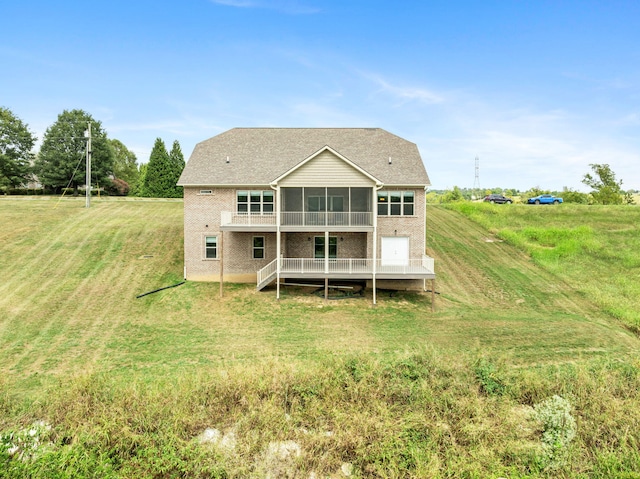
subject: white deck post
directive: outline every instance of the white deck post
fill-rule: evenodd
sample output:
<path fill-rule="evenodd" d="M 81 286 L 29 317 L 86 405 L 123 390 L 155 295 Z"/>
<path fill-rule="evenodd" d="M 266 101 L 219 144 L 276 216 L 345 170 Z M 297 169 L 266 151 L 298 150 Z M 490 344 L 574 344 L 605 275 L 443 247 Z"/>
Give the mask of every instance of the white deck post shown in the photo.
<path fill-rule="evenodd" d="M 373 305 L 376 305 L 376 275 L 377 253 L 377 188 L 372 188 L 372 203 L 373 225 L 372 252 L 372 277 L 373 299 Z"/>
<path fill-rule="evenodd" d="M 280 229 L 281 221 L 281 210 L 280 206 L 281 202 L 280 193 L 280 187 L 279 184 L 276 188 L 276 202 L 275 206 L 276 210 L 276 250 L 277 248 L 276 257 L 276 297 L 279 301 L 280 297 L 280 284 L 281 262 L 281 233 Z"/>
<path fill-rule="evenodd" d="M 223 250 L 224 242 L 223 237 L 224 239 L 224 231 L 220 231 L 220 243 L 218 247 L 220 253 L 219 272 L 220 272 L 219 289 L 220 298 L 224 297 L 223 296 L 223 286 L 224 264 L 224 254 Z"/>

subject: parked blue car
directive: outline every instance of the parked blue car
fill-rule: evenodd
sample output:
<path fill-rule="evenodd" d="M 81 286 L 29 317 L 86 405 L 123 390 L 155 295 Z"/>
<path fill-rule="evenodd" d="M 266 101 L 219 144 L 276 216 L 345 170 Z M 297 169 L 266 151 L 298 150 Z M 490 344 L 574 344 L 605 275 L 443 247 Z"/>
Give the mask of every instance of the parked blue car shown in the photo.
<path fill-rule="evenodd" d="M 527 201 L 528 204 L 558 204 L 563 202 L 563 198 L 554 196 L 550 194 L 544 194 L 535 197 L 529 198 Z"/>

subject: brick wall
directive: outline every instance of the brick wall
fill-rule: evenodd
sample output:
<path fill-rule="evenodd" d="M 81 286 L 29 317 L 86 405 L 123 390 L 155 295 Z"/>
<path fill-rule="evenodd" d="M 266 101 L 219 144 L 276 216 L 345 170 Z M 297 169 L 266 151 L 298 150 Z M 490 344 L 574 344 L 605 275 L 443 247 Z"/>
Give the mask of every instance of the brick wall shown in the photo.
<path fill-rule="evenodd" d="M 380 238 L 383 236 L 400 236 L 409 237 L 409 254 L 410 258 L 421 258 L 425 251 L 425 195 L 423 189 L 396 189 L 396 191 L 414 191 L 414 216 L 378 216 L 377 221 L 378 234 L 377 251 L 377 257 L 380 258 L 381 254 L 381 243 Z M 385 191 L 393 191 L 393 189 L 385 189 Z"/>
<path fill-rule="evenodd" d="M 259 233 L 225 232 L 223 236 L 220 230 L 221 211 L 235 211 L 236 189 L 213 189 L 213 194 L 200 194 L 201 188 L 185 187 L 184 192 L 184 226 L 186 279 L 198 281 L 219 281 L 221 252 L 219 247 L 218 259 L 205 259 L 204 236 L 217 236 L 222 245 L 224 257 L 224 275 L 226 281 L 252 282 L 256 280 L 256 272 L 276 257 L 276 233 Z M 420 258 L 425 250 L 425 197 L 423 189 L 414 189 L 414 216 L 378 216 L 377 258 L 381 255 L 381 236 L 409 236 L 410 258 Z M 373 233 L 330 233 L 338 238 L 338 258 L 372 258 Z M 314 254 L 314 236 L 325 236 L 323 231 L 316 233 L 282 233 L 282 253 L 285 257 L 300 258 L 312 258 Z M 263 236 L 265 240 L 265 258 L 260 260 L 253 259 L 252 248 L 254 236 Z M 422 280 L 394 282 L 398 289 L 418 289 L 422 287 Z"/>
<path fill-rule="evenodd" d="M 276 258 L 276 233 L 220 232 L 221 211 L 235 211 L 236 189 L 212 189 L 213 194 L 200 194 L 200 190 L 206 188 L 186 188 L 184 190 L 184 226 L 186 279 L 198 281 L 220 281 L 220 264 L 223 260 L 224 281 L 247 282 L 255 282 L 257 271 Z M 218 259 L 205 259 L 205 236 L 218 236 Z M 265 259 L 253 259 L 253 236 L 261 236 L 265 238 Z"/>
<path fill-rule="evenodd" d="M 285 257 L 294 258 L 314 258 L 314 236 L 324 236 L 324 232 L 311 232 L 309 233 L 283 233 L 283 245 L 282 252 Z M 353 233 L 330 233 L 330 236 L 335 236 L 338 238 L 337 249 L 338 258 L 365 258 L 367 250 L 367 233 Z"/>

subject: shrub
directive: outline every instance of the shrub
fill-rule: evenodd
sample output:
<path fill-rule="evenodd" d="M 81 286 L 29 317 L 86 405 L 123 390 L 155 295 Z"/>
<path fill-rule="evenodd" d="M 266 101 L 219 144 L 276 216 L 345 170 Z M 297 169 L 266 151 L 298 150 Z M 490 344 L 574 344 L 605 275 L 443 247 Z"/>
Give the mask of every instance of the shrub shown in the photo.
<path fill-rule="evenodd" d="M 129 194 L 130 188 L 129 184 L 125 181 L 118 178 L 111 179 L 111 184 L 107 185 L 105 189 L 109 195 L 120 196 L 125 196 Z"/>
<path fill-rule="evenodd" d="M 583 204 L 589 204 L 589 194 L 571 190 L 563 192 L 562 197 L 564 202 L 568 203 Z"/>
<path fill-rule="evenodd" d="M 540 422 L 542 427 L 542 442 L 543 454 L 541 458 L 542 466 L 547 469 L 558 469 L 564 467 L 567 462 L 569 450 L 569 445 L 576 435 L 576 424 L 575 420 L 571 414 L 572 407 L 569 401 L 555 394 L 554 396 L 539 403 L 534 406 L 534 419 Z"/>

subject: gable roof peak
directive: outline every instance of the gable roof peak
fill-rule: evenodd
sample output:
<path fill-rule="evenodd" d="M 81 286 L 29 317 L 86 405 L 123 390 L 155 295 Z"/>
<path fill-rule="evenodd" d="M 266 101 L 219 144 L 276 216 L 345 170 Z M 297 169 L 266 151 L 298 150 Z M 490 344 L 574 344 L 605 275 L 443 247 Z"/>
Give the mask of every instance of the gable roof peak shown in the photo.
<path fill-rule="evenodd" d="M 190 157 L 178 183 L 183 186 L 261 184 L 268 185 L 302 162 L 327 147 L 368 175 L 387 185 L 430 185 L 429 179 L 416 145 L 381 128 L 321 128 L 267 127 L 251 128 L 237 127 L 198 143 Z M 393 167 L 389 167 L 389 157 L 393 157 Z"/>

